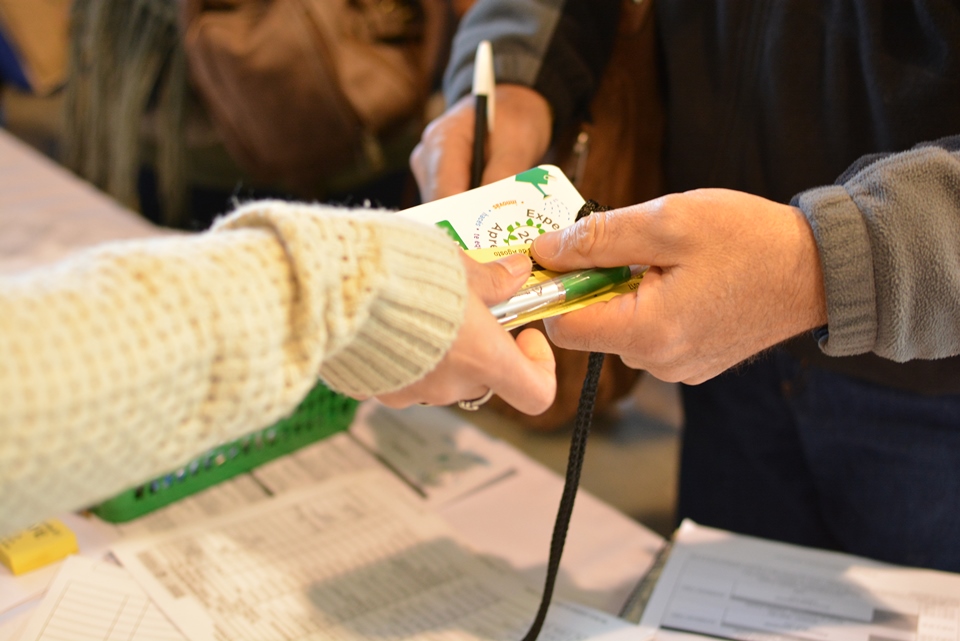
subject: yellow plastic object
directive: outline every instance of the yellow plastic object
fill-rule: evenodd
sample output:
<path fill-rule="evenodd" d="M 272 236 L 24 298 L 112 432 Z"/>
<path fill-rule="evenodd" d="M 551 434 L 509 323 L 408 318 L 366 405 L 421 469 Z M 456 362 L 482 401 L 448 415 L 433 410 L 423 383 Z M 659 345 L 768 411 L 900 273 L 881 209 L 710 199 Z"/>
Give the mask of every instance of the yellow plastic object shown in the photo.
<path fill-rule="evenodd" d="M 79 551 L 75 534 L 59 520 L 52 519 L 36 525 L 15 535 L 0 540 L 0 561 L 16 576 L 60 560 Z"/>

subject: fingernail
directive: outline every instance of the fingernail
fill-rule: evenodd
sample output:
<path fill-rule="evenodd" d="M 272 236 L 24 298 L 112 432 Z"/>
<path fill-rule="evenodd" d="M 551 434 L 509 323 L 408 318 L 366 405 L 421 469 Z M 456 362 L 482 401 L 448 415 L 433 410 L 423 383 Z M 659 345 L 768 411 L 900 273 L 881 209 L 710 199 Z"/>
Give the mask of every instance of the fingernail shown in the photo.
<path fill-rule="evenodd" d="M 523 275 L 527 275 L 530 271 L 531 264 L 529 259 L 523 254 L 512 254 L 499 261 L 507 270 L 511 276 L 516 277 Z"/>
<path fill-rule="evenodd" d="M 560 245 L 560 232 L 552 232 L 541 235 L 533 241 L 533 248 L 537 256 L 541 258 L 550 259 L 556 256 L 559 251 Z"/>

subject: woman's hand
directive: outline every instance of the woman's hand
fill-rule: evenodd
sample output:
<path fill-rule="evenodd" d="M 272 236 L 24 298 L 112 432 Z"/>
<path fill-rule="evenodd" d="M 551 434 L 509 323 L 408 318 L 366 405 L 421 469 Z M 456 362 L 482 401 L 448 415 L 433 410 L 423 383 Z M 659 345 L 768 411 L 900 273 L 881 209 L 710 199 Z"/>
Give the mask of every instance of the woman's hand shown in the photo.
<path fill-rule="evenodd" d="M 514 339 L 509 332 L 503 329 L 489 311 L 489 306 L 507 299 L 523 285 L 530 273 L 531 263 L 525 255 L 513 255 L 493 263 L 481 264 L 463 254 L 471 294 L 460 331 L 449 352 L 433 371 L 419 381 L 401 390 L 376 397 L 385 405 L 397 408 L 415 404 L 444 405 L 482 397 L 490 390 L 519 411 L 532 415 L 540 414 L 551 406 L 556 392 L 555 363 L 552 350 L 541 331 L 527 329 Z"/>

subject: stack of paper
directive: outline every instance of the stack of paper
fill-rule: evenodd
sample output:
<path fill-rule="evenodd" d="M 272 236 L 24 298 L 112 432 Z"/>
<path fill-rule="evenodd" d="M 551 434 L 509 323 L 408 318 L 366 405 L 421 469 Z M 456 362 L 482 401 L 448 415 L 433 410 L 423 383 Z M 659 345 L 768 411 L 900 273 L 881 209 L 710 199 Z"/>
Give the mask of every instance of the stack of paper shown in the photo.
<path fill-rule="evenodd" d="M 128 539 L 114 545 L 113 553 L 124 569 L 77 561 L 67 562 L 21 637 L 21 641 L 64 639 L 224 640 L 393 639 L 513 639 L 521 637 L 537 607 L 538 593 L 501 565 L 489 563 L 460 544 L 447 525 L 391 474 L 381 469 L 371 469 L 334 478 L 184 527 Z M 628 627 L 624 621 L 584 607 L 558 603 L 550 617 L 544 639 L 580 639 Z"/>
<path fill-rule="evenodd" d="M 522 637 L 536 612 L 542 585 L 532 583 L 502 558 L 489 557 L 454 531 L 437 510 L 492 484 L 514 478 L 513 460 L 502 451 L 505 446 L 432 407 L 395 412 L 373 404 L 360 412 L 356 436 L 339 434 L 208 491 L 116 529 L 122 538 L 110 546 L 118 566 L 79 557 L 65 561 L 43 600 L 17 631 L 0 638 L 21 641 L 92 639 L 146 641 L 361 639 L 483 639 L 508 641 Z M 623 639 L 644 639 L 649 636 L 618 618 L 586 606 L 556 600 L 540 639 L 552 641 L 597 638 L 616 632 Z"/>
<path fill-rule="evenodd" d="M 685 522 L 678 532 L 672 550 L 640 623 L 658 629 L 658 638 L 695 635 L 744 641 L 955 641 L 960 640 L 960 575 L 889 565 L 846 554 L 800 547 L 742 536 Z"/>

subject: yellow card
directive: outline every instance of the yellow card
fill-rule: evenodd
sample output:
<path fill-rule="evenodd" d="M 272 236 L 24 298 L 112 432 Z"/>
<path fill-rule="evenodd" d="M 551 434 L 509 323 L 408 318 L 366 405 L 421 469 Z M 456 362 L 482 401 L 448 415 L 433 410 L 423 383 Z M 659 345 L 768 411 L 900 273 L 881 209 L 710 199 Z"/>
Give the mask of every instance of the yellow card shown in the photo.
<path fill-rule="evenodd" d="M 76 537 L 72 531 L 59 520 L 52 519 L 36 525 L 15 535 L 0 540 L 0 561 L 15 575 L 22 574 L 62 559 L 79 551 Z"/>

